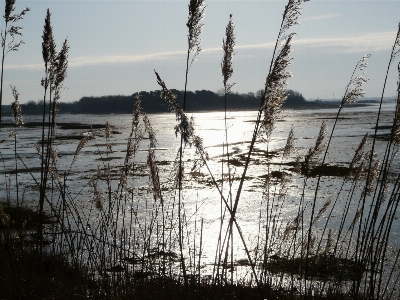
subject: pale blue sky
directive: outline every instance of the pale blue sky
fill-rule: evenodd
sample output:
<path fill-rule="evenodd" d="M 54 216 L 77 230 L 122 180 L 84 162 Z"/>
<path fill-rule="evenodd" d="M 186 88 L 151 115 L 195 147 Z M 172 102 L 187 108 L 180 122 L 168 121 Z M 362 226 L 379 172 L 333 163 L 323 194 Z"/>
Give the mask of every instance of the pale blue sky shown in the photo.
<path fill-rule="evenodd" d="M 158 90 L 154 69 L 158 72 L 169 88 L 183 89 L 185 70 L 187 42 L 186 36 L 187 6 L 189 1 L 132 1 L 83 1 L 63 0 L 41 1 L 33 0 L 27 1 L 17 0 L 16 7 L 18 12 L 28 5 L 31 10 L 19 24 L 24 27 L 22 39 L 25 43 L 18 52 L 8 53 L 5 64 L 3 105 L 12 102 L 9 84 L 15 85 L 20 93 L 20 102 L 43 99 L 43 89 L 40 84 L 44 71 L 41 49 L 41 37 L 47 7 L 51 11 L 54 34 L 59 48 L 64 38 L 68 37 L 70 47 L 68 76 L 61 98 L 63 102 L 79 100 L 83 96 L 94 96 L 119 94 L 128 95 L 138 91 Z M 365 54 L 372 53 L 367 70 L 370 80 L 365 87 L 367 97 L 380 96 L 391 48 L 395 38 L 400 18 L 400 1 L 383 0 L 379 1 L 342 1 L 312 0 L 303 4 L 302 16 L 298 20 L 302 23 L 292 29 L 299 34 L 294 39 L 292 56 L 294 60 L 290 68 L 293 75 L 289 80 L 289 88 L 299 91 L 308 99 L 341 97 L 355 64 Z M 220 72 L 220 63 L 222 56 L 221 44 L 229 14 L 233 14 L 237 40 L 234 74 L 231 81 L 236 83 L 233 90 L 241 93 L 254 92 L 263 87 L 286 0 L 244 1 L 228 1 L 206 0 L 206 8 L 203 33 L 201 37 L 203 51 L 193 65 L 189 74 L 188 90 L 206 89 L 216 91 L 222 88 L 222 78 Z M 391 70 L 386 96 L 395 95 L 397 78 L 397 61 Z"/>

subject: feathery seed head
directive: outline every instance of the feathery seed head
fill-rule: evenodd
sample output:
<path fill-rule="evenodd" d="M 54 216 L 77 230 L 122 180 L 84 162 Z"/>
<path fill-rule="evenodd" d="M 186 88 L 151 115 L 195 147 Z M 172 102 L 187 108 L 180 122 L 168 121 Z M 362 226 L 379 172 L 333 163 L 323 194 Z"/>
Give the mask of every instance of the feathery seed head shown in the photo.
<path fill-rule="evenodd" d="M 150 180 L 152 184 L 152 186 L 153 196 L 155 201 L 158 199 L 162 201 L 162 195 L 158 173 L 158 169 L 155 160 L 154 149 L 150 148 L 149 147 L 149 151 L 147 161 L 147 166 L 149 167 L 150 171 Z"/>
<path fill-rule="evenodd" d="M 298 19 L 301 14 L 301 10 L 300 5 L 304 2 L 310 1 L 308 0 L 289 0 L 288 4 L 285 7 L 284 13 L 283 14 L 283 18 L 282 25 L 280 29 L 279 36 L 280 38 L 285 39 L 284 37 L 284 33 L 292 26 L 299 24 Z"/>
<path fill-rule="evenodd" d="M 156 78 L 157 76 L 157 81 L 161 88 L 161 97 L 166 101 L 168 105 L 170 110 L 175 113 L 176 119 L 179 123 L 175 127 L 175 131 L 176 135 L 180 133 L 186 146 L 188 144 L 191 145 L 192 143 L 192 139 L 194 131 L 193 122 L 193 118 L 189 119 L 181 107 L 180 103 L 176 100 L 176 96 L 169 90 L 167 88 L 165 84 L 162 80 L 157 72 L 155 70 Z"/>
<path fill-rule="evenodd" d="M 362 160 L 363 156 L 363 149 L 365 145 L 368 138 L 368 132 L 363 138 L 355 152 L 355 153 L 351 162 L 349 166 L 350 171 L 352 171 L 355 167 L 356 164 Z"/>
<path fill-rule="evenodd" d="M 125 163 L 126 166 L 129 166 L 128 160 L 135 154 L 141 141 L 143 138 L 143 133 L 141 128 L 139 125 L 139 119 L 141 112 L 141 101 L 140 96 L 136 94 L 134 98 L 135 98 L 135 108 L 133 114 L 132 122 L 132 126 L 130 135 L 128 139 L 127 149 L 127 153 Z"/>
<path fill-rule="evenodd" d="M 272 68 L 266 79 L 265 88 L 261 100 L 261 108 L 263 112 L 263 119 L 261 125 L 261 129 L 266 135 L 270 135 L 274 127 L 277 116 L 281 109 L 283 103 L 287 96 L 287 94 L 285 90 L 287 86 L 287 79 L 291 77 L 291 73 L 287 71 L 287 67 L 290 65 L 292 60 L 289 56 L 291 50 L 291 46 L 290 44 L 294 34 L 287 35 L 285 43 L 277 50 L 277 53 L 273 61 Z"/>
<path fill-rule="evenodd" d="M 193 135 L 193 143 L 196 150 L 196 154 L 198 154 L 202 157 L 202 161 L 210 159 L 209 158 L 209 156 L 207 152 L 205 151 L 203 143 L 203 139 L 199 136 L 197 135 Z"/>
<path fill-rule="evenodd" d="M 284 241 L 288 240 L 289 236 L 290 236 L 291 232 L 296 231 L 299 229 L 299 225 L 294 222 L 288 222 L 284 231 L 282 239 Z"/>
<path fill-rule="evenodd" d="M 294 139 L 295 141 L 293 130 L 293 126 L 292 126 L 288 136 L 286 144 L 283 151 L 283 157 L 286 157 L 290 155 L 290 153 L 294 146 Z"/>
<path fill-rule="evenodd" d="M 23 28 L 20 26 L 10 26 L 9 30 L 8 31 L 9 34 L 13 37 L 17 35 L 22 35 L 22 32 L 21 32 Z M 19 43 L 23 43 L 22 41 Z"/>
<path fill-rule="evenodd" d="M 60 51 L 55 55 L 55 59 L 51 61 L 52 65 L 53 79 L 52 85 L 53 83 L 53 90 L 60 89 L 61 86 L 62 88 L 62 83 L 65 79 L 67 76 L 68 57 L 68 53 L 69 47 L 67 39 L 65 39 L 63 43 Z"/>
<path fill-rule="evenodd" d="M 51 167 L 50 166 L 49 171 L 53 178 L 57 180 L 60 184 L 61 180 L 61 176 L 57 173 L 57 171 L 54 167 Z"/>
<path fill-rule="evenodd" d="M 42 38 L 42 53 L 45 66 L 47 69 L 47 65 L 54 59 L 55 51 L 55 44 L 52 30 L 51 21 L 51 14 L 49 10 L 48 8 L 46 16 L 45 21 Z"/>
<path fill-rule="evenodd" d="M 200 46 L 200 42 L 199 37 L 202 31 L 204 24 L 200 23 L 204 16 L 205 5 L 204 4 L 204 0 L 191 0 L 188 6 L 189 10 L 189 14 L 187 23 L 188 31 L 189 50 L 191 51 L 197 50 Z M 199 53 L 201 50 L 199 48 Z"/>
<path fill-rule="evenodd" d="M 53 163 L 56 164 L 58 161 L 58 149 L 54 148 L 53 145 L 51 145 L 50 152 Z"/>
<path fill-rule="evenodd" d="M 323 147 L 323 141 L 326 135 L 327 130 L 327 126 L 325 122 L 323 122 L 320 128 L 320 130 L 317 138 L 315 147 L 314 148 L 316 153 L 318 153 L 322 151 Z"/>
<path fill-rule="evenodd" d="M 6 0 L 5 3 L 4 20 L 5 18 L 6 23 L 13 23 L 23 19 L 23 17 L 26 13 L 27 12 L 31 10 L 27 7 L 22 10 L 21 13 L 12 15 L 15 9 L 15 4 L 16 0 Z"/>
<path fill-rule="evenodd" d="M 313 161 L 318 154 L 322 152 L 323 148 L 323 141 L 325 138 L 327 130 L 327 127 L 325 122 L 323 122 L 320 128 L 320 130 L 314 147 L 310 148 L 305 158 L 305 166 L 308 171 L 311 166 L 313 162 Z"/>
<path fill-rule="evenodd" d="M 26 8 L 22 10 L 19 14 L 12 14 L 15 9 L 15 0 L 5 0 L 5 10 L 4 17 L 6 24 L 4 31 L 4 36 L 3 34 L 3 30 L 1 30 L 1 38 L 2 36 L 1 43 L 2 47 L 5 48 L 6 42 L 6 35 L 9 34 L 11 38 L 7 45 L 7 51 L 4 53 L 6 54 L 12 51 L 18 51 L 20 45 L 25 43 L 22 40 L 15 43 L 15 36 L 22 36 L 22 27 L 14 25 L 17 21 L 21 20 L 24 16 L 30 9 L 26 7 Z"/>
<path fill-rule="evenodd" d="M 362 193 L 363 198 L 364 194 L 369 195 L 374 191 L 374 181 L 378 178 L 379 174 L 379 168 L 380 164 L 379 159 L 376 153 L 371 150 L 365 154 L 365 161 L 369 161 L 372 160 L 371 167 L 368 173 L 368 168 L 365 168 L 364 172 L 367 183 Z"/>
<path fill-rule="evenodd" d="M 330 197 L 323 205 L 321 208 L 318 212 L 313 221 L 313 223 L 314 223 L 319 220 L 326 211 L 331 203 L 332 201 L 332 200 Z"/>
<path fill-rule="evenodd" d="M 5 10 L 4 17 L 7 23 L 9 21 L 11 14 L 15 9 L 15 4 L 16 0 L 6 0 L 5 3 Z"/>
<path fill-rule="evenodd" d="M 225 37 L 222 44 L 223 52 L 224 52 L 223 57 L 221 64 L 221 69 L 223 78 L 223 82 L 225 89 L 226 94 L 230 93 L 231 89 L 234 84 L 228 84 L 227 82 L 231 77 L 233 73 L 233 64 L 232 59 L 235 53 L 234 51 L 235 41 L 236 37 L 234 33 L 234 27 L 232 17 L 230 14 L 230 19 L 226 28 Z"/>
<path fill-rule="evenodd" d="M 24 124 L 23 119 L 22 113 L 21 111 L 21 107 L 18 100 L 19 100 L 19 95 L 20 95 L 16 89 L 16 87 L 10 85 L 14 99 L 14 102 L 12 102 L 11 106 L 13 113 L 12 111 L 12 115 L 14 118 L 14 122 L 16 125 L 20 125 L 20 126 Z"/>
<path fill-rule="evenodd" d="M 400 21 L 398 24 L 398 30 L 395 41 L 392 51 L 391 58 L 391 60 L 395 59 L 400 52 Z"/>
<path fill-rule="evenodd" d="M 143 118 L 143 121 L 145 126 L 145 130 L 148 134 L 150 142 L 149 148 L 154 149 L 157 147 L 157 142 L 154 130 L 149 119 L 147 115 L 145 114 Z"/>
<path fill-rule="evenodd" d="M 104 203 L 102 195 L 98 188 L 97 183 L 97 179 L 98 181 L 99 175 L 98 178 L 92 178 L 89 183 L 89 185 L 93 188 L 94 200 L 95 206 L 99 211 L 103 211 L 104 209 Z"/>
<path fill-rule="evenodd" d="M 38 155 L 41 157 L 42 157 L 42 154 L 40 145 L 38 143 L 34 143 L 34 146 L 36 150 Z"/>
<path fill-rule="evenodd" d="M 189 52 L 195 52 L 192 58 L 191 63 L 193 63 L 202 50 L 200 40 L 200 35 L 202 31 L 202 27 L 205 25 L 200 22 L 204 16 L 205 5 L 204 4 L 204 0 L 191 0 L 188 6 L 189 10 L 189 14 L 187 23 L 188 31 L 188 48 Z"/>
<path fill-rule="evenodd" d="M 79 142 L 76 150 L 75 151 L 74 155 L 73 162 L 75 162 L 77 158 L 81 151 L 85 146 L 87 144 L 88 138 L 87 136 L 84 136 Z"/>
<path fill-rule="evenodd" d="M 359 98 L 364 96 L 364 92 L 363 85 L 369 80 L 366 78 L 366 74 L 364 71 L 360 76 L 355 76 L 356 73 L 365 69 L 367 65 L 367 61 L 372 54 L 367 54 L 369 55 L 365 55 L 359 60 L 354 69 L 350 80 L 347 86 L 346 85 L 345 93 L 342 99 L 339 110 L 341 110 L 345 104 L 349 103 L 353 103 Z"/>
<path fill-rule="evenodd" d="M 354 228 L 355 225 L 360 218 L 362 213 L 362 209 L 359 209 L 356 213 L 354 217 L 352 222 L 349 227 L 349 230 L 353 230 L 351 229 Z"/>
<path fill-rule="evenodd" d="M 270 135 L 274 127 L 277 115 L 280 111 L 283 102 L 287 96 L 285 89 L 287 85 L 287 79 L 291 77 L 291 73 L 287 71 L 287 67 L 290 65 L 292 60 L 289 56 L 291 49 L 291 41 L 295 33 L 286 33 L 291 26 L 298 24 L 298 19 L 301 13 L 300 5 L 308 0 L 289 0 L 288 4 L 285 7 L 283 15 L 282 24 L 279 32 L 276 46 L 268 75 L 266 79 L 265 88 L 261 98 L 261 109 L 263 113 L 263 119 L 261 122 L 261 132 L 263 132 L 267 135 Z"/>

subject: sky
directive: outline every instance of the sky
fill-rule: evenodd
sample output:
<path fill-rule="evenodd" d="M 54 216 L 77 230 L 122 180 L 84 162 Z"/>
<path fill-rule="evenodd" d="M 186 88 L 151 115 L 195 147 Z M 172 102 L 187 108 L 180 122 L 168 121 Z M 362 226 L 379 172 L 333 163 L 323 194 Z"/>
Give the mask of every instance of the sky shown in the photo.
<path fill-rule="evenodd" d="M 47 8 L 50 9 L 54 36 L 58 50 L 66 37 L 70 46 L 68 74 L 61 96 L 61 102 L 78 101 L 82 96 L 127 95 L 142 91 L 151 91 L 159 89 L 154 72 L 156 70 L 169 88 L 183 90 L 186 68 L 188 0 L 173 1 L 169 0 L 146 1 L 130 0 L 121 1 L 81 0 L 53 0 L 49 1 L 31 0 L 27 1 L 17 0 L 15 13 L 27 6 L 31 9 L 18 24 L 23 27 L 21 39 L 25 42 L 17 51 L 6 54 L 4 66 L 4 89 L 3 104 L 10 104 L 13 100 L 10 85 L 15 86 L 20 94 L 20 103 L 43 100 L 43 88 L 40 83 L 44 75 L 44 66 L 41 49 L 43 26 Z M 381 95 L 387 67 L 400 20 L 400 0 L 360 0 L 312 0 L 302 4 L 302 14 L 299 19 L 300 23 L 290 31 L 297 33 L 293 41 L 292 64 L 289 69 L 293 76 L 288 81 L 288 88 L 298 91 L 307 99 L 338 99 L 342 97 L 356 63 L 363 55 L 372 53 L 366 73 L 369 79 L 365 86 L 365 97 L 377 97 Z M 229 18 L 232 13 L 236 36 L 236 52 L 234 58 L 233 91 L 241 93 L 255 92 L 263 88 L 268 71 L 274 45 L 287 0 L 234 1 L 205 0 L 206 5 L 201 44 L 203 50 L 191 67 L 188 79 L 188 90 L 210 90 L 216 92 L 223 87 L 220 64 L 222 57 L 222 41 Z M 398 57 L 390 69 L 385 96 L 394 96 L 396 92 Z M 4 8 L 4 0 L 0 6 Z"/>

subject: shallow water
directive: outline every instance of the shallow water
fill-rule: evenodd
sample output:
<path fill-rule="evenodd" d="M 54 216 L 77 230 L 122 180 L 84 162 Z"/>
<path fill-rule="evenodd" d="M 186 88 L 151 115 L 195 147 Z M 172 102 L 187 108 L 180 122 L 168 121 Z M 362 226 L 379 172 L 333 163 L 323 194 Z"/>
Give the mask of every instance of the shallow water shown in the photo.
<path fill-rule="evenodd" d="M 333 109 L 315 110 L 289 110 L 282 113 L 269 140 L 258 142 L 249 168 L 238 207 L 236 219 L 251 250 L 255 253 L 258 244 L 265 234 L 265 228 L 271 226 L 283 230 L 288 222 L 292 221 L 297 215 L 302 193 L 307 202 L 314 197 L 316 178 L 308 178 L 304 187 L 304 176 L 297 176 L 287 163 L 294 162 L 297 155 L 303 159 L 309 148 L 313 146 L 322 122 L 326 122 L 330 134 L 337 111 Z M 92 125 L 110 123 L 114 134 L 107 140 L 102 128 L 94 129 L 97 138 L 90 139 L 74 161 L 74 155 L 79 141 L 90 129 L 66 128 L 58 127 L 55 144 L 59 155 L 57 172 L 61 177 L 65 174 L 67 179 L 65 183 L 70 189 L 71 199 L 84 215 L 99 218 L 93 211 L 93 192 L 88 182 L 95 176 L 98 167 L 106 169 L 109 164 L 114 171 L 123 166 L 132 119 L 131 115 L 77 115 L 59 114 L 57 124 L 80 123 Z M 189 173 L 195 159 L 194 148 L 187 147 L 184 154 L 186 172 L 182 200 L 186 220 L 185 231 L 195 237 L 188 239 L 185 249 L 195 249 L 199 247 L 201 232 L 203 274 L 210 274 L 214 260 L 220 225 L 221 216 L 224 212 L 218 191 L 213 185 L 205 166 L 196 173 Z M 41 131 L 40 126 L 28 127 L 4 128 L 0 130 L 1 154 L 0 183 L 3 187 L 0 192 L 0 198 L 16 200 L 15 178 L 14 139 L 8 135 L 11 130 L 17 130 L 17 151 L 21 159 L 17 163 L 18 170 L 19 196 L 28 206 L 37 207 L 38 190 L 34 183 L 40 176 L 40 159 L 33 144 L 40 141 Z M 339 118 L 325 163 L 336 166 L 347 166 L 351 160 L 357 147 L 365 134 L 373 136 L 378 106 L 345 108 Z M 173 188 L 173 166 L 181 140 L 175 135 L 174 128 L 176 122 L 174 114 L 149 114 L 158 144 L 156 155 L 165 208 L 170 217 L 177 212 L 176 192 Z M 134 210 L 138 215 L 136 223 L 149 223 L 155 208 L 160 203 L 154 203 L 145 166 L 149 141 L 144 138 L 135 157 L 136 174 L 128 180 L 128 186 L 133 192 L 132 200 L 126 201 L 121 209 L 130 212 Z M 196 134 L 203 138 L 204 145 L 210 157 L 208 164 L 217 181 L 221 178 L 221 159 L 226 156 L 222 147 L 225 140 L 224 112 L 191 113 L 195 120 Z M 230 158 L 237 160 L 231 167 L 231 174 L 237 179 L 243 171 L 243 156 L 247 153 L 257 113 L 253 111 L 234 111 L 227 114 L 228 135 Z M 316 207 L 316 212 L 329 200 L 334 201 L 343 180 L 343 176 L 322 176 Z M 328 227 L 337 231 L 344 210 L 345 200 L 350 188 L 350 184 L 344 184 L 340 199 L 332 214 Z M 289 180 L 284 197 L 277 198 L 282 186 L 278 179 L 274 178 L 269 188 L 269 200 L 264 193 L 265 175 L 272 171 L 284 172 Z M 282 158 L 281 150 L 285 145 L 288 134 L 293 126 L 295 139 L 295 150 L 289 158 Z M 384 104 L 379 126 L 392 125 L 395 105 Z M 233 239 L 236 260 L 247 259 L 236 230 Z M 398 245 L 399 222 L 394 223 L 390 248 Z M 385 141 L 378 138 L 376 148 L 379 157 L 383 156 Z M 25 123 L 40 122 L 40 116 L 26 116 Z M 304 220 L 310 219 L 310 204 L 305 204 Z M 238 180 L 233 180 L 231 191 L 234 199 L 238 186 Z M 326 212 L 316 223 L 317 228 L 323 228 Z M 268 214 L 276 216 L 273 223 L 265 224 Z M 223 185 L 224 195 L 228 198 L 228 180 Z M 379 129 L 378 135 L 388 134 L 390 129 Z M 399 161 L 394 159 L 393 170 L 399 170 Z M 119 218 L 119 227 L 124 227 L 127 221 Z M 352 202 L 350 210 L 356 211 L 356 203 Z M 199 231 L 201 219 L 204 223 L 203 232 Z M 107 152 L 107 144 L 112 144 L 112 152 Z M 104 194 L 107 186 L 99 185 Z M 171 223 L 172 227 L 176 236 L 176 224 Z M 225 163 L 223 172 L 227 175 L 227 167 Z M 276 251 L 277 243 L 270 245 Z M 350 224 L 352 220 L 346 220 L 346 227 Z M 5 118 L 7 123 L 12 120 Z"/>

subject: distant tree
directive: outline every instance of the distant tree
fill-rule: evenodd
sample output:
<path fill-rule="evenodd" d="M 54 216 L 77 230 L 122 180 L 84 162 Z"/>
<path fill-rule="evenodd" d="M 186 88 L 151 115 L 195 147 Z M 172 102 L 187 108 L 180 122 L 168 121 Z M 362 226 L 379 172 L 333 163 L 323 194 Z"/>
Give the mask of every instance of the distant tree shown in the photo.
<path fill-rule="evenodd" d="M 218 96 L 224 96 L 225 92 L 224 88 L 221 88 L 215 92 Z"/>
<path fill-rule="evenodd" d="M 151 113 L 168 112 L 168 107 L 165 101 L 160 100 L 160 90 L 154 91 L 143 91 L 135 93 L 131 95 L 110 95 L 97 97 L 91 96 L 86 96 L 75 102 L 69 103 L 58 102 L 58 107 L 61 113 L 105 114 L 112 113 L 120 113 L 131 114 L 134 108 L 134 100 L 137 95 L 142 99 L 142 108 L 144 112 Z M 207 90 L 198 90 L 194 92 L 187 90 L 187 111 L 220 111 L 224 110 L 224 97 L 215 92 Z M 227 94 L 227 110 L 238 110 L 257 109 L 260 104 L 262 89 L 254 94 L 253 92 L 239 94 L 238 92 Z M 287 107 L 306 107 L 313 104 L 305 100 L 301 93 L 291 90 L 287 90 L 287 98 L 282 106 Z M 27 103 L 21 105 L 25 114 L 38 114 L 43 108 L 43 100 L 35 101 L 31 100 Z M 174 89 L 170 91 L 176 96 L 178 102 L 183 101 L 184 92 Z M 45 107 L 48 108 L 47 102 Z"/>
<path fill-rule="evenodd" d="M 287 90 L 287 97 L 284 103 L 284 106 L 303 106 L 307 104 L 308 104 L 302 94 L 296 91 L 291 90 Z"/>
<path fill-rule="evenodd" d="M 26 113 L 33 114 L 37 113 L 38 106 L 34 100 L 30 100 L 25 104 L 21 106 L 23 106 L 23 110 L 26 115 Z"/>
<path fill-rule="evenodd" d="M 249 97 L 250 97 L 254 98 L 255 96 L 256 95 L 252 92 L 248 92 L 247 95 Z"/>
<path fill-rule="evenodd" d="M 264 89 L 261 89 L 256 92 L 256 96 L 257 98 L 261 98 L 264 93 Z"/>

